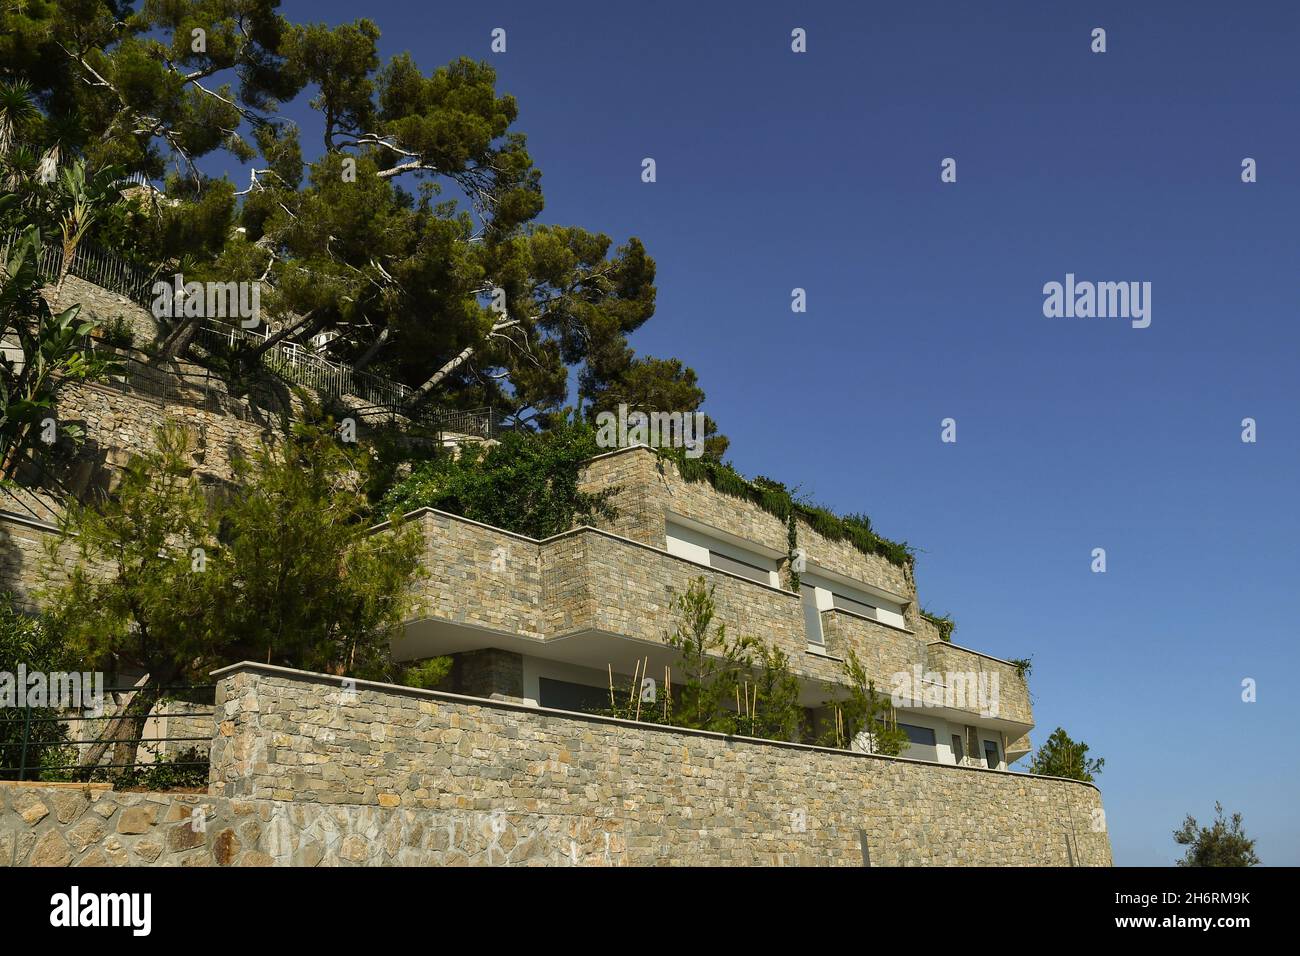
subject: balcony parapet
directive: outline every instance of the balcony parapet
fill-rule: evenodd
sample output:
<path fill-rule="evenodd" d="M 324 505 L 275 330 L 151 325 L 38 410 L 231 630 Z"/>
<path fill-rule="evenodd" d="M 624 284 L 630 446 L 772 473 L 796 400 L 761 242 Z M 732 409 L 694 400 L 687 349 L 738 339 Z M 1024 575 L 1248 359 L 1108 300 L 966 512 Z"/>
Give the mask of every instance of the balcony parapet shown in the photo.
<path fill-rule="evenodd" d="M 963 675 L 969 680 L 984 681 L 988 687 L 996 680 L 997 691 L 996 712 L 992 715 L 998 719 L 1028 726 L 1033 724 L 1032 710 L 1026 680 L 1014 664 L 1003 660 L 950 643 L 936 641 L 927 645 L 927 670 L 943 675 Z M 966 706 L 958 709 L 974 711 L 974 707 Z M 952 682 L 944 676 L 945 684 Z"/>
<path fill-rule="evenodd" d="M 837 658 L 846 658 L 851 649 L 865 669 L 868 677 L 874 681 L 878 692 L 890 694 L 895 682 L 895 675 L 902 672 L 911 674 L 915 664 L 926 662 L 926 645 L 923 639 L 909 631 L 893 627 L 841 608 L 833 608 L 821 612 L 822 629 L 827 653 Z"/>
<path fill-rule="evenodd" d="M 580 527 L 540 541 L 433 509 L 422 509 L 405 517 L 421 526 L 425 541 L 423 573 L 414 586 L 412 620 L 482 630 L 513 639 L 546 643 L 580 635 L 601 634 L 661 644 L 676 623 L 672 602 L 700 577 L 714 590 L 716 623 L 725 625 L 730 636 L 753 636 L 788 654 L 793 672 L 803 679 L 843 684 L 841 661 L 852 649 L 881 693 L 892 694 L 899 673 L 950 674 L 996 676 L 999 712 L 993 716 L 1024 728 L 1007 727 L 1019 735 L 1033 723 L 1025 681 L 1011 663 L 950 644 L 927 641 L 925 636 L 838 607 L 821 612 L 824 650 L 808 644 L 800 595 L 717 568 L 708 567 L 656 547 L 600 528 Z"/>
<path fill-rule="evenodd" d="M 719 569 L 704 566 L 661 549 L 600 529 L 582 527 L 539 541 L 428 508 L 405 516 L 420 525 L 425 539 L 424 571 L 414 586 L 412 620 L 464 626 L 544 642 L 595 632 L 662 644 L 675 623 L 672 602 L 699 577 L 714 589 L 715 622 L 725 625 L 730 636 L 754 636 L 785 651 L 796 674 L 808 680 L 839 681 L 839 663 L 822 655 L 809 654 L 800 599 L 795 593 Z"/>

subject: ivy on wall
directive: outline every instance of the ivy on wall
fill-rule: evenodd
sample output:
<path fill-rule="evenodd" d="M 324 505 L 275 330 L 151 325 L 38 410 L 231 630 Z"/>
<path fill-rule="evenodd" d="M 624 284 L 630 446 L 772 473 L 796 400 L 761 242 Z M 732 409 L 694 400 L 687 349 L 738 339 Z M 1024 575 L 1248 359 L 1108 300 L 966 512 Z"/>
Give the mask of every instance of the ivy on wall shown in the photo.
<path fill-rule="evenodd" d="M 717 492 L 752 502 L 779 519 L 789 524 L 796 518 L 802 520 L 824 537 L 832 541 L 847 541 L 864 554 L 882 557 L 900 567 L 910 567 L 914 562 L 914 551 L 904 542 L 896 542 L 879 535 L 872 530 L 869 518 L 860 514 L 837 516 L 827 509 L 795 499 L 782 483 L 765 478 L 747 479 L 728 464 L 705 458 L 687 458 L 681 448 L 660 448 L 658 454 L 675 462 L 682 479 L 691 482 L 708 482 Z M 792 540 L 791 551 L 796 546 Z"/>
<path fill-rule="evenodd" d="M 939 633 L 940 640 L 947 642 L 951 642 L 952 634 L 955 628 L 955 620 L 948 614 L 940 615 L 936 615 L 922 608 L 921 616 L 935 626 Z"/>

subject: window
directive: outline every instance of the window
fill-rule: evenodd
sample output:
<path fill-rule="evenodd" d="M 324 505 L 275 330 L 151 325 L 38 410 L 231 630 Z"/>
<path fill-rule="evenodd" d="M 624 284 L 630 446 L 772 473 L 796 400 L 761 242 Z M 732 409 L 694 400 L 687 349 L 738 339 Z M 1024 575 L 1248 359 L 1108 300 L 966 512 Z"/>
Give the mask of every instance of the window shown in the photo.
<path fill-rule="evenodd" d="M 770 573 L 761 567 L 731 558 L 714 551 L 710 551 L 709 559 L 712 567 L 727 571 L 764 584 L 770 584 Z"/>
<path fill-rule="evenodd" d="M 816 589 L 806 585 L 801 585 L 800 591 L 805 623 L 807 642 L 824 647 L 824 637 L 822 629 L 820 611 L 817 604 Z"/>
<path fill-rule="evenodd" d="M 610 702 L 608 688 L 593 687 L 555 679 L 540 677 L 539 682 L 539 706 L 578 712 L 595 713 L 608 710 Z"/>
<path fill-rule="evenodd" d="M 998 769 L 1000 762 L 999 749 L 997 743 L 989 740 L 984 740 L 984 747 L 986 764 L 989 769 Z"/>
<path fill-rule="evenodd" d="M 903 755 L 915 759 L 937 761 L 936 735 L 933 729 L 898 722 L 897 727 L 905 732 L 910 742 L 910 746 Z"/>
<path fill-rule="evenodd" d="M 849 598 L 837 593 L 833 593 L 833 601 L 834 607 L 838 608 L 872 619 L 877 618 L 877 608 L 873 605 L 869 605 L 859 601 Z"/>
<path fill-rule="evenodd" d="M 767 585 L 775 584 L 774 575 L 777 567 L 775 559 L 752 551 L 739 544 L 728 543 L 708 534 L 669 520 L 667 525 L 666 550 L 677 556 L 696 563 L 722 570 Z"/>
<path fill-rule="evenodd" d="M 951 735 L 952 745 L 952 750 L 956 765 L 962 765 L 964 761 L 964 748 L 961 736 L 957 734 Z"/>

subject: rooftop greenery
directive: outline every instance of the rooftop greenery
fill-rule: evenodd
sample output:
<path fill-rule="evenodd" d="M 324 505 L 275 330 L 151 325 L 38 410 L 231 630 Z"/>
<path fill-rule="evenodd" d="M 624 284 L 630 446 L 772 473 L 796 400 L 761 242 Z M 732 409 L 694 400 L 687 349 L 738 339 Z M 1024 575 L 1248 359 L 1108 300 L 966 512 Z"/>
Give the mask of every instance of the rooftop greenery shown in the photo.
<path fill-rule="evenodd" d="M 807 523 L 813 530 L 832 541 L 847 541 L 864 554 L 879 556 L 900 567 L 910 567 L 914 562 L 914 550 L 905 542 L 897 542 L 879 535 L 872 529 L 870 519 L 864 514 L 836 515 L 828 509 L 797 498 L 782 483 L 762 477 L 747 479 L 730 464 L 705 457 L 687 459 L 682 448 L 659 450 L 660 457 L 674 461 L 683 479 L 690 482 L 707 482 L 720 493 L 752 502 L 779 519 L 788 522 L 792 516 Z"/>

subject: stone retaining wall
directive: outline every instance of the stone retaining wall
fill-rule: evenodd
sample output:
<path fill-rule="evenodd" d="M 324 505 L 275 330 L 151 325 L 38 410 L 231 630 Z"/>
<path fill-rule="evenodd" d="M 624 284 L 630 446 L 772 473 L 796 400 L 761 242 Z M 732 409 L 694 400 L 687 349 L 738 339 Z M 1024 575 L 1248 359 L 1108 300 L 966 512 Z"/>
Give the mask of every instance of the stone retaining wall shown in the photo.
<path fill-rule="evenodd" d="M 36 786 L 0 783 L 0 866 L 366 866 L 611 865 L 627 862 L 627 850 L 621 832 L 571 814 L 502 813 L 468 810 L 416 810 L 239 799 L 175 793 L 121 793 L 101 788 Z"/>
<path fill-rule="evenodd" d="M 1097 788 L 1073 781 L 735 738 L 362 682 L 347 688 L 336 678 L 246 663 L 220 672 L 210 794 L 226 798 L 414 811 L 475 811 L 510 821 L 525 815 L 583 821 L 608 837 L 611 861 L 633 864 L 861 865 L 864 834 L 874 865 L 1110 865 L 1111 855 Z"/>

